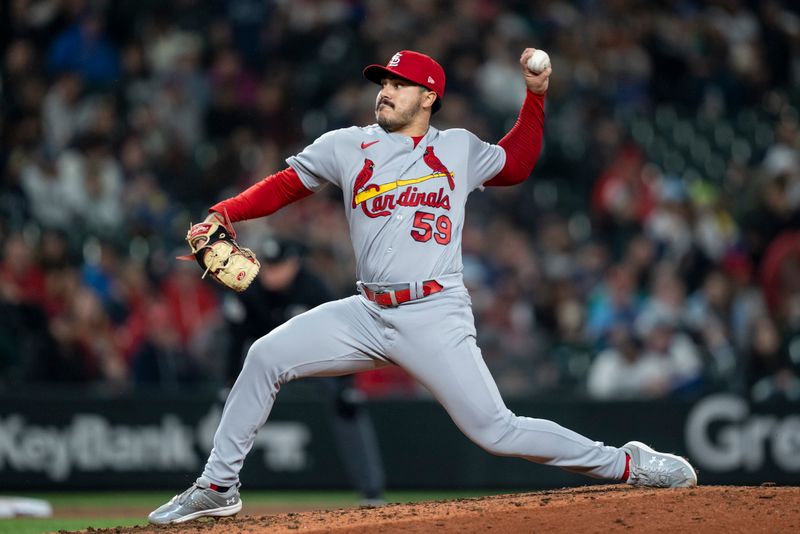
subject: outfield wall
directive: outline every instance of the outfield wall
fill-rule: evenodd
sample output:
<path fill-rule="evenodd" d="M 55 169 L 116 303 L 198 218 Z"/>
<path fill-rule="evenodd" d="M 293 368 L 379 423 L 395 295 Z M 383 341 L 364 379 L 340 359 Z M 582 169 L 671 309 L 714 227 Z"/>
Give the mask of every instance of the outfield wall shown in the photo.
<path fill-rule="evenodd" d="M 190 483 L 202 470 L 222 407 L 213 394 L 188 396 L 138 395 L 115 397 L 66 395 L 54 393 L 0 396 L 0 490 L 47 489 L 173 489 Z M 754 405 L 735 395 L 719 394 L 692 401 L 596 403 L 545 400 L 510 402 L 509 407 L 517 414 L 551 419 L 593 438 L 617 446 L 633 438 L 688 456 L 699 469 L 701 484 L 800 484 L 800 404 Z M 590 479 L 516 459 L 494 457 L 475 446 L 460 433 L 438 404 L 428 401 L 384 401 L 367 405 L 378 433 L 390 488 L 543 488 L 584 484 Z M 323 402 L 289 397 L 278 402 L 268 423 L 260 432 L 242 473 L 242 482 L 252 488 L 348 488 L 348 484 L 332 439 L 327 407 Z"/>

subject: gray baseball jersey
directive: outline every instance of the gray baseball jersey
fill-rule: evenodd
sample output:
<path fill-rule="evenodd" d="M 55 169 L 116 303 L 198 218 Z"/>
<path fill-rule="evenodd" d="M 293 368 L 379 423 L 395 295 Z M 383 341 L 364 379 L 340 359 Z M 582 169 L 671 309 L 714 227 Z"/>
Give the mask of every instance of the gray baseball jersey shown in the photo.
<path fill-rule="evenodd" d="M 315 191 L 330 182 L 342 188 L 360 280 L 366 283 L 415 283 L 435 278 L 443 291 L 393 307 L 383 307 L 359 295 L 327 303 L 299 315 L 253 343 L 243 368 L 227 400 L 203 477 L 212 483 L 225 487 L 237 483 L 240 469 L 260 427 L 266 421 L 281 385 L 296 378 L 349 374 L 395 364 L 401 366 L 433 394 L 468 438 L 492 453 L 543 463 L 601 478 L 620 478 L 626 463 L 624 451 L 594 441 L 550 421 L 518 416 L 507 409 L 478 349 L 470 299 L 461 278 L 461 238 L 467 194 L 497 174 L 506 162 L 503 148 L 483 142 L 466 130 L 429 130 L 416 147 L 408 136 L 388 133 L 375 125 L 338 130 L 325 134 L 299 154 L 287 160 L 307 187 Z"/>
<path fill-rule="evenodd" d="M 342 189 L 357 265 L 357 276 L 361 281 L 398 283 L 431 279 L 441 275 L 462 272 L 461 237 L 468 194 L 498 173 L 505 164 L 505 152 L 501 147 L 484 142 L 464 129 L 439 130 L 431 127 L 415 148 L 410 136 L 385 132 L 378 124 L 365 127 L 351 127 L 326 133 L 300 153 L 286 160 L 297 172 L 305 186 L 315 191 L 330 182 Z"/>

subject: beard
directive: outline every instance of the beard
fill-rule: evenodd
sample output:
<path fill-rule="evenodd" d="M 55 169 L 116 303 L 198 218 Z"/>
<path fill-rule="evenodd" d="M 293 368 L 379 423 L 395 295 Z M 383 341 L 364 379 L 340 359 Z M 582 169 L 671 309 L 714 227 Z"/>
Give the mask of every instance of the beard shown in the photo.
<path fill-rule="evenodd" d="M 386 115 L 381 115 L 376 109 L 376 118 L 378 125 L 388 132 L 392 132 L 401 129 L 411 123 L 415 117 L 422 109 L 422 99 L 419 99 L 407 109 L 403 111 L 394 113 L 391 117 Z M 396 111 L 395 107 L 390 109 L 392 109 Z"/>

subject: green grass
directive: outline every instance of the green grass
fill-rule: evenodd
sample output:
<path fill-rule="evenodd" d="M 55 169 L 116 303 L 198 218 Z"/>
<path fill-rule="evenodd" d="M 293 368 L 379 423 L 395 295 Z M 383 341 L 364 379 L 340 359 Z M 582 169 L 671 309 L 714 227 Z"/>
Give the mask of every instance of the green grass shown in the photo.
<path fill-rule="evenodd" d="M 129 492 L 22 493 L 14 495 L 48 500 L 58 514 L 59 510 L 69 509 L 73 515 L 83 509 L 96 511 L 97 508 L 140 507 L 146 509 L 153 509 L 173 496 L 174 492 L 146 492 L 133 491 Z M 286 491 L 244 491 L 242 495 L 245 506 L 261 506 L 290 507 L 295 506 L 329 508 L 353 506 L 359 503 L 359 496 L 351 491 L 306 491 L 288 490 Z M 0 534 L 38 534 L 60 530 L 71 531 L 83 530 L 89 527 L 102 528 L 121 526 L 146 525 L 146 517 L 92 518 L 87 514 L 87 518 L 28 518 L 0 519 Z M 412 502 L 481 496 L 504 493 L 509 491 L 492 490 L 478 491 L 446 491 L 388 491 L 385 497 L 388 502 Z"/>

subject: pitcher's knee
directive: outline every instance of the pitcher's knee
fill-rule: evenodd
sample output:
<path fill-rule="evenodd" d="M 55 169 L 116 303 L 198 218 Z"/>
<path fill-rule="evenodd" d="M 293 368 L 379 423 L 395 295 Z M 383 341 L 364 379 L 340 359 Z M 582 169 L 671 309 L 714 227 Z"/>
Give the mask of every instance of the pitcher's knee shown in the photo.
<path fill-rule="evenodd" d="M 502 414 L 489 423 L 468 433 L 468 437 L 475 443 L 489 453 L 500 456 L 508 456 L 518 454 L 510 446 L 516 427 L 513 423 L 514 415 L 510 414 Z"/>
<path fill-rule="evenodd" d="M 253 343 L 248 350 L 243 367 L 242 372 L 266 374 L 269 378 L 269 382 L 277 382 L 280 374 L 279 363 L 276 357 L 279 354 L 269 336 L 264 336 Z"/>

